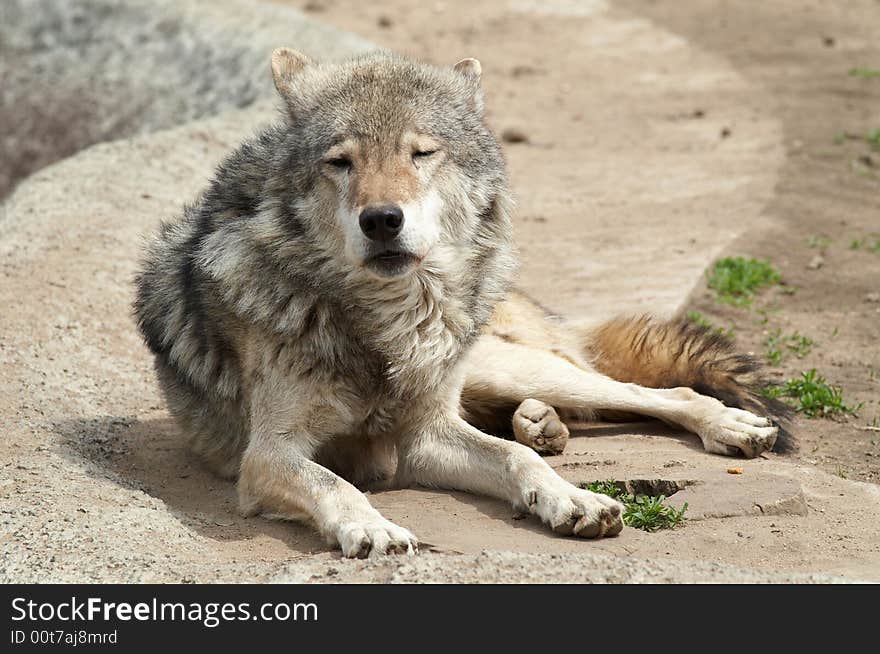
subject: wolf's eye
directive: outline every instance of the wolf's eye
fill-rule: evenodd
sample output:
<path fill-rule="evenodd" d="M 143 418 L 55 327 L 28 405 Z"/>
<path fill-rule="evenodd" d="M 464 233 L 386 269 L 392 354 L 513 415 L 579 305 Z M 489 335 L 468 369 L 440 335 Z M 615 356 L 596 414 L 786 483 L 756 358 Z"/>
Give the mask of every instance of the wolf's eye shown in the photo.
<path fill-rule="evenodd" d="M 412 157 L 414 161 L 421 159 L 425 159 L 435 154 L 438 151 L 435 149 L 433 150 L 418 150 L 413 152 Z"/>
<path fill-rule="evenodd" d="M 352 164 L 351 160 L 345 157 L 333 157 L 335 158 L 328 159 L 325 163 L 334 168 L 340 170 L 349 170 Z"/>

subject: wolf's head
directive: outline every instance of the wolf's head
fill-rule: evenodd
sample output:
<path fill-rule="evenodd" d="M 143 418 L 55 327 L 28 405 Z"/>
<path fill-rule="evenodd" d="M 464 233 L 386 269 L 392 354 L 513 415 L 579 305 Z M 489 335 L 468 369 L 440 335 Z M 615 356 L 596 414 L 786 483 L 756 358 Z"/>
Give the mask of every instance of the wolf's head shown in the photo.
<path fill-rule="evenodd" d="M 503 161 L 498 144 L 483 120 L 479 62 L 468 58 L 449 68 L 436 68 L 386 53 L 373 54 L 339 64 L 316 64 L 297 51 L 284 48 L 274 51 L 271 64 L 275 84 L 286 105 L 289 149 L 281 166 L 288 182 L 296 188 L 296 206 L 290 208 L 319 248 L 359 274 L 385 278 L 400 278 L 421 267 L 447 268 L 455 263 L 467 266 L 465 253 L 474 251 L 475 241 L 487 240 L 486 222 L 497 221 L 494 232 L 509 232 L 505 180 Z"/>

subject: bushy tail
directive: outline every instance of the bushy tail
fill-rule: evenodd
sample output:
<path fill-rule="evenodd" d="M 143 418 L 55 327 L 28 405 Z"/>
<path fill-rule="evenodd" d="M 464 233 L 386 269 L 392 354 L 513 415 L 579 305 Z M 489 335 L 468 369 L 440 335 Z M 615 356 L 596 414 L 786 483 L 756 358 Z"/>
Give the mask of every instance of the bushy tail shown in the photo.
<path fill-rule="evenodd" d="M 690 387 L 699 393 L 717 398 L 726 405 L 748 410 L 773 420 L 781 429 L 773 451 L 784 452 L 794 450 L 793 438 L 785 428 L 791 421 L 793 411 L 781 401 L 763 396 L 763 390 L 767 384 L 758 361 L 752 356 L 736 352 L 731 341 L 721 334 L 683 319 L 663 321 L 647 316 L 630 318 L 618 318 L 586 330 L 585 336 L 587 353 L 598 371 L 617 380 L 657 388 Z"/>

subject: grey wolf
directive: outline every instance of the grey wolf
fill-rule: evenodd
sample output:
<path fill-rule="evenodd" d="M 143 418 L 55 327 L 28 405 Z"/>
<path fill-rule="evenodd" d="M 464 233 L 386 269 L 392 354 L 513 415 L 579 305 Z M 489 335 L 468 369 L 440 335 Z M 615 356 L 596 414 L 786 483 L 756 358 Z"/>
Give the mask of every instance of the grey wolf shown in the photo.
<path fill-rule="evenodd" d="M 211 184 L 177 221 L 164 223 L 149 246 L 136 282 L 135 319 L 154 357 L 158 381 L 169 408 L 194 449 L 218 474 L 236 479 L 241 509 L 246 513 L 309 521 L 348 557 L 417 551 L 417 537 L 380 515 L 358 488 L 419 484 L 496 496 L 537 517 L 558 533 L 590 538 L 617 535 L 622 528 L 620 503 L 577 487 L 558 476 L 537 451 L 559 451 L 569 433 L 562 420 L 612 412 L 653 416 L 695 432 L 710 452 L 754 456 L 774 446 L 778 428 L 745 408 L 768 409 L 755 392 L 754 363 L 695 329 L 642 319 L 589 326 L 556 321 L 511 286 L 516 260 L 510 220 L 511 202 L 500 147 L 484 121 L 480 63 L 468 58 L 449 68 L 432 67 L 383 52 L 341 63 L 319 64 L 288 48 L 272 55 L 272 75 L 284 107 L 282 119 L 243 144 L 220 165 Z M 513 432 L 514 439 L 500 438 L 478 429 Z"/>

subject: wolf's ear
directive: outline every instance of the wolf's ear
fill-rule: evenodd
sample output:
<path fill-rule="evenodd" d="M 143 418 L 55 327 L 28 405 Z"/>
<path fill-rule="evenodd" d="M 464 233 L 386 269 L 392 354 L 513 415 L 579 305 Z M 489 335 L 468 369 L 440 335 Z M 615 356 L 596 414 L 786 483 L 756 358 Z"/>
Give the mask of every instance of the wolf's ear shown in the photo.
<path fill-rule="evenodd" d="M 456 73 L 463 77 L 470 87 L 471 90 L 469 103 L 472 109 L 481 114 L 483 110 L 483 101 L 480 83 L 481 77 L 481 64 L 477 59 L 471 58 L 467 58 L 458 62 L 453 68 Z"/>
<path fill-rule="evenodd" d="M 274 84 L 278 92 L 284 97 L 288 97 L 290 90 L 290 83 L 301 70 L 313 62 L 307 56 L 295 50 L 288 48 L 278 48 L 272 53 L 271 62 L 271 67 L 273 76 Z"/>
<path fill-rule="evenodd" d="M 460 61 L 453 67 L 455 71 L 464 77 L 473 84 L 477 86 L 479 85 L 481 77 L 481 64 L 477 59 L 471 58 L 465 58 Z"/>

